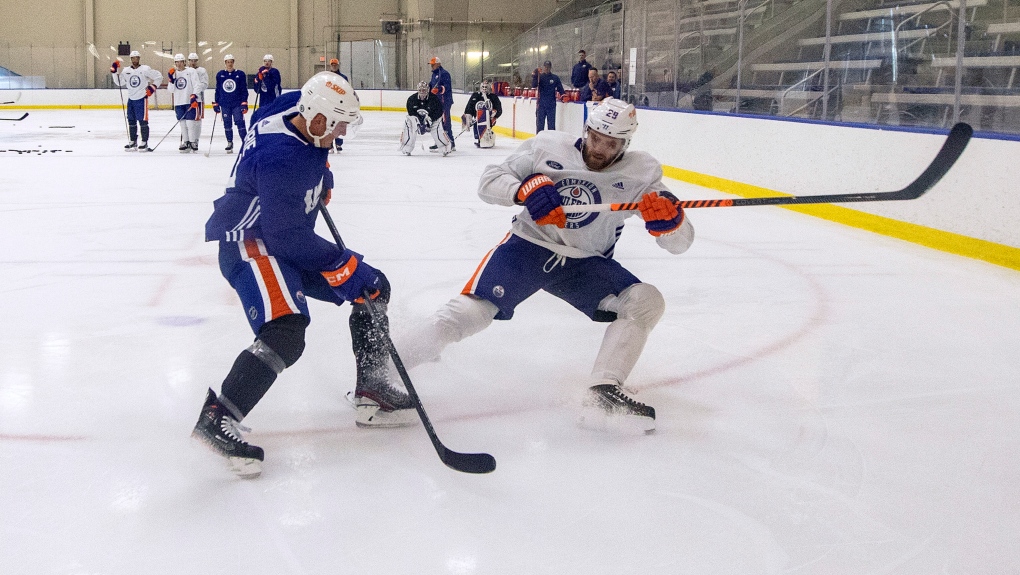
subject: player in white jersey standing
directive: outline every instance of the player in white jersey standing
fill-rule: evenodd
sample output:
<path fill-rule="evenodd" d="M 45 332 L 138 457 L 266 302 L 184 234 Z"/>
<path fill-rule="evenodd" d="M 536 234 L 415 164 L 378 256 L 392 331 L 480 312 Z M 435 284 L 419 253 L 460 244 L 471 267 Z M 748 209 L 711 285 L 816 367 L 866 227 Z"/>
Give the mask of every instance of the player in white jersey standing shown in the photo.
<path fill-rule="evenodd" d="M 479 332 L 495 320 L 510 320 L 517 305 L 541 289 L 560 298 L 595 321 L 609 323 L 595 361 L 584 401 L 584 423 L 599 428 L 610 415 L 638 424 L 645 432 L 654 429 L 655 409 L 631 399 L 622 387 L 665 308 L 664 298 L 654 286 L 644 283 L 613 259 L 613 251 L 630 211 L 594 212 L 565 215 L 562 205 L 638 202 L 645 226 L 659 246 L 676 255 L 685 252 L 694 240 L 694 230 L 683 211 L 675 206 L 676 198 L 663 186 L 661 164 L 646 152 L 625 152 L 637 126 L 635 106 L 610 98 L 591 110 L 581 139 L 549 129 L 526 141 L 500 165 L 488 165 L 480 179 L 478 194 L 487 204 L 523 206 L 506 238 L 485 257 L 460 294 L 441 308 L 421 328 L 398 338 L 396 344 L 407 367 L 434 359 L 449 344 Z"/>
<path fill-rule="evenodd" d="M 192 139 L 191 131 L 196 122 L 200 106 L 196 89 L 197 81 L 195 69 L 187 67 L 185 59 L 183 54 L 179 53 L 174 56 L 175 65 L 168 70 L 168 89 L 172 96 L 177 119 L 181 127 L 182 141 L 179 151 L 186 153 L 192 151 L 191 142 L 197 140 L 197 135 Z"/>
<path fill-rule="evenodd" d="M 130 141 L 125 147 L 126 152 L 135 150 L 148 151 L 147 143 L 149 134 L 147 98 L 154 94 L 162 79 L 161 73 L 146 65 L 140 65 L 140 52 L 132 51 L 129 56 L 131 65 L 123 68 L 116 59 L 111 67 L 114 82 L 120 86 L 127 86 L 128 95 L 126 115 L 129 126 L 129 133 Z M 141 131 L 141 148 L 138 147 L 137 142 L 139 123 Z"/>
<path fill-rule="evenodd" d="M 197 53 L 190 53 L 188 57 L 188 68 L 195 70 L 195 93 L 197 97 L 198 106 L 196 112 L 196 117 L 189 129 L 189 134 L 191 137 L 191 147 L 192 151 L 197 152 L 201 131 L 201 124 L 204 117 L 204 92 L 209 86 L 209 77 L 205 68 L 198 65 L 199 58 Z"/>

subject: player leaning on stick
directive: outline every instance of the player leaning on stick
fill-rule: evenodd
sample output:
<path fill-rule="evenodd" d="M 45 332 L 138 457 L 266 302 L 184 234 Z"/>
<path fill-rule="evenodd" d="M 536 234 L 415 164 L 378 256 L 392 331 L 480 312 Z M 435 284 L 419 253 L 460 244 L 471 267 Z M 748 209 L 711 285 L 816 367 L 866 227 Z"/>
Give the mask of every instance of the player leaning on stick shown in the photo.
<path fill-rule="evenodd" d="M 559 131 L 544 131 L 523 143 L 502 165 L 488 165 L 480 179 L 478 194 L 487 203 L 525 208 L 514 218 L 510 234 L 484 258 L 459 295 L 438 310 L 423 327 L 398 339 L 397 346 L 407 367 L 436 358 L 446 346 L 485 329 L 494 319 L 510 320 L 517 305 L 541 289 L 560 298 L 594 321 L 609 323 L 591 373 L 584 402 L 587 422 L 598 426 L 602 417 L 615 414 L 633 420 L 646 431 L 654 429 L 655 410 L 630 398 L 622 387 L 640 355 L 650 332 L 664 312 L 664 298 L 654 286 L 642 282 L 613 258 L 615 244 L 630 212 L 602 212 L 565 215 L 561 205 L 638 202 L 645 227 L 659 246 L 676 255 L 689 249 L 695 234 L 683 211 L 674 206 L 675 197 L 663 186 L 661 165 L 646 152 L 625 152 L 637 126 L 635 107 L 620 100 L 608 99 L 591 110 L 581 139 Z"/>
<path fill-rule="evenodd" d="M 160 72 L 140 63 L 140 52 L 132 51 L 129 56 L 131 65 L 123 68 L 119 61 L 114 61 L 111 67 L 114 81 L 120 86 L 126 86 L 128 95 L 126 115 L 129 126 L 129 143 L 125 146 L 125 150 L 130 151 L 136 150 L 147 151 L 149 131 L 148 118 L 148 97 L 154 94 L 162 80 L 162 76 Z M 142 147 L 137 146 L 138 129 L 140 124 Z"/>
<path fill-rule="evenodd" d="M 168 70 L 168 90 L 172 95 L 176 117 L 181 128 L 182 140 L 179 150 L 183 153 L 197 151 L 198 132 L 200 124 L 200 100 L 197 90 L 199 83 L 197 71 L 193 68 L 188 67 L 183 54 L 179 53 L 174 56 L 174 66 Z"/>
<path fill-rule="evenodd" d="M 349 323 L 357 369 L 355 398 L 360 426 L 394 426 L 414 423 L 418 417 L 408 396 L 387 383 L 387 350 L 381 347 L 388 321 L 374 323 L 361 295 L 367 288 L 381 311 L 391 295 L 386 276 L 363 261 L 361 256 L 315 234 L 319 198 L 327 200 L 334 181 L 326 161 L 334 139 L 361 123 L 360 104 L 350 84 L 335 74 L 320 71 L 303 85 L 296 106 L 285 106 L 281 97 L 277 112 L 262 107 L 235 162 L 225 194 L 215 201 L 213 214 L 206 224 L 206 241 L 219 241 L 220 271 L 240 297 L 245 315 L 257 339 L 237 357 L 218 394 L 210 389 L 193 434 L 229 460 L 230 467 L 240 476 L 251 477 L 260 474 L 264 450 L 243 441 L 240 422 L 258 403 L 282 371 L 299 360 L 305 345 L 305 330 L 310 321 L 307 297 L 339 305 L 352 302 Z"/>

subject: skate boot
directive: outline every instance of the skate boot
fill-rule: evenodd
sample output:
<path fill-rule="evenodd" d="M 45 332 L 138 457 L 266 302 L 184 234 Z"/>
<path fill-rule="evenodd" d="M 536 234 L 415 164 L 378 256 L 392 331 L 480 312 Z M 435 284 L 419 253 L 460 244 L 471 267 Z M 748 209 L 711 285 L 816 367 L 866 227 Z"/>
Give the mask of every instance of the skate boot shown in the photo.
<path fill-rule="evenodd" d="M 633 429 L 649 433 L 655 429 L 655 409 L 637 401 L 628 396 L 620 384 L 614 381 L 606 381 L 589 387 L 582 404 L 583 410 L 580 422 L 582 426 L 598 429 L 618 428 L 623 429 Z"/>
<path fill-rule="evenodd" d="M 179 151 L 182 153 L 186 153 L 190 152 L 190 142 L 185 141 L 180 144 Z"/>
<path fill-rule="evenodd" d="M 153 151 L 148 147 L 147 140 L 146 142 L 142 142 L 138 149 L 138 151 L 143 152 L 149 152 Z"/>
<path fill-rule="evenodd" d="M 437 145 L 433 145 L 428 148 L 428 149 L 430 152 L 435 153 L 439 152 L 439 146 Z"/>
<path fill-rule="evenodd" d="M 260 476 L 264 453 L 263 448 L 245 443 L 240 432 L 250 430 L 242 426 L 229 409 L 219 402 L 215 393 L 210 389 L 198 420 L 191 436 L 204 442 L 213 450 L 227 459 L 229 468 L 241 478 L 254 478 Z"/>
<path fill-rule="evenodd" d="M 124 147 L 125 151 L 134 151 L 137 149 L 137 145 L 135 141 L 131 141 L 126 145 Z"/>
<path fill-rule="evenodd" d="M 228 153 L 232 153 L 233 147 L 233 143 L 234 142 L 230 141 L 226 144 L 225 151 Z"/>
<path fill-rule="evenodd" d="M 189 143 L 191 152 L 196 153 L 198 153 L 199 149 L 198 148 L 198 141 Z"/>
<path fill-rule="evenodd" d="M 418 423 L 418 418 L 414 404 L 407 393 L 392 387 L 387 381 L 375 381 L 369 384 L 359 381 L 354 392 L 348 395 L 358 412 L 356 422 L 359 427 L 376 427 L 381 428 L 410 426 Z"/>

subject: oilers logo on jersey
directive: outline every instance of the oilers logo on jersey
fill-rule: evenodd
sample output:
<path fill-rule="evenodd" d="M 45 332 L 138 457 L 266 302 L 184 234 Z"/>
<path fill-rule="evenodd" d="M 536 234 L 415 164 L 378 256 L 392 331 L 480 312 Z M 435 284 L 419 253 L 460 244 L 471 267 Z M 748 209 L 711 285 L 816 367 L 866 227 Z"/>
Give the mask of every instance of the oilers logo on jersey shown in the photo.
<path fill-rule="evenodd" d="M 575 178 L 566 178 L 556 183 L 557 189 L 561 197 L 561 205 L 588 205 L 602 203 L 601 195 L 597 187 L 591 182 Z M 566 229 L 577 229 L 587 225 L 596 219 L 598 213 L 591 212 L 587 213 L 576 213 L 567 215 Z"/>
<path fill-rule="evenodd" d="M 225 79 L 221 85 L 222 90 L 227 93 L 233 93 L 237 87 L 236 82 L 232 79 Z"/>
<path fill-rule="evenodd" d="M 133 88 L 137 88 L 142 84 L 142 79 L 140 75 L 133 75 L 129 77 L 128 83 L 129 87 Z"/>
<path fill-rule="evenodd" d="M 174 82 L 175 88 L 181 90 L 187 89 L 188 85 L 188 80 L 183 77 L 177 77 Z"/>

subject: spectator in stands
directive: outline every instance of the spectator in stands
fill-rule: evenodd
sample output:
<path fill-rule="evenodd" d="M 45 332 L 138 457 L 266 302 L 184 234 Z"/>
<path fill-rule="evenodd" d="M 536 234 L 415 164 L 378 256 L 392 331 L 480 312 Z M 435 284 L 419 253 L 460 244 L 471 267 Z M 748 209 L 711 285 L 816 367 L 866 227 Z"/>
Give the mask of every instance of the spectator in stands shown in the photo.
<path fill-rule="evenodd" d="M 593 67 L 589 71 L 588 82 L 580 90 L 579 97 L 579 101 L 584 102 L 590 101 L 599 102 L 609 95 L 610 91 L 607 82 L 600 77 L 597 68 Z"/>
<path fill-rule="evenodd" d="M 685 93 L 691 93 L 693 99 L 692 103 L 695 110 L 700 110 L 711 111 L 713 108 L 712 100 L 713 100 L 711 87 L 710 83 L 714 78 L 718 71 L 713 68 L 703 73 L 698 79 L 693 82 L 685 82 L 677 86 L 679 91 Z"/>
<path fill-rule="evenodd" d="M 613 98 L 620 99 L 621 97 L 621 85 L 618 81 L 616 72 L 610 70 L 607 75 L 606 82 L 609 92 L 609 96 Z"/>
<path fill-rule="evenodd" d="M 551 130 L 555 130 L 556 107 L 558 99 L 566 95 L 560 78 L 551 71 L 552 63 L 548 60 L 543 63 L 544 70 L 535 69 L 532 76 L 532 87 L 537 88 L 538 96 L 536 115 L 537 124 L 536 133 L 541 131 L 547 127 Z"/>
<path fill-rule="evenodd" d="M 578 52 L 579 60 L 573 67 L 571 77 L 571 83 L 574 88 L 579 89 L 585 86 L 588 82 L 589 75 L 588 74 L 593 67 L 591 64 L 586 61 L 586 54 L 585 50 L 581 50 Z"/>

